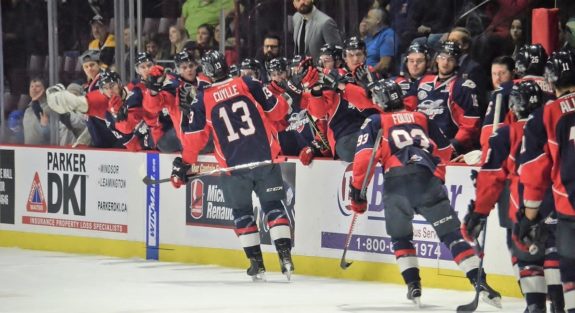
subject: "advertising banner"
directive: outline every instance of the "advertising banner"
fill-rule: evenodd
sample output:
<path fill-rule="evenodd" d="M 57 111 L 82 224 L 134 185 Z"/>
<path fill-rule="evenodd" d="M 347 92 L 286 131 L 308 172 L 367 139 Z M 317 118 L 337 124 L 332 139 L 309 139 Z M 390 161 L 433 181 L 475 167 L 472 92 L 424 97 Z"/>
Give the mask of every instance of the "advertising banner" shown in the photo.
<path fill-rule="evenodd" d="M 15 177 L 14 150 L 8 150 L 0 149 L 0 223 L 7 224 L 14 224 L 15 220 Z"/>

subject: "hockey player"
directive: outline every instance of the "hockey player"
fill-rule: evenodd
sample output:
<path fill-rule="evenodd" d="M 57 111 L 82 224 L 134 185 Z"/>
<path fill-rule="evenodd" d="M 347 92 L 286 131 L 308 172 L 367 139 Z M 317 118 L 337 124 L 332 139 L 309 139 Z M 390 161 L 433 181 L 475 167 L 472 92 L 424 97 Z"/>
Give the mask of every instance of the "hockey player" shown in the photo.
<path fill-rule="evenodd" d="M 542 202 L 547 188 L 551 185 L 558 217 L 556 234 L 560 269 L 565 301 L 565 311 L 571 313 L 575 312 L 575 246 L 572 241 L 575 236 L 575 204 L 573 200 L 575 182 L 572 169 L 575 168 L 575 146 L 573 142 L 575 135 L 575 56 L 572 51 L 562 50 L 552 54 L 546 65 L 545 72 L 545 77 L 553 86 L 557 99 L 543 106 L 542 119 L 530 119 L 525 127 L 523 147 L 520 157 L 520 181 L 524 186 L 523 194 L 524 212 L 518 222 L 519 227 L 518 238 L 525 242 L 541 242 L 541 233 L 537 230 L 544 216 Z"/>
<path fill-rule="evenodd" d="M 350 183 L 351 208 L 357 213 L 365 213 L 368 201 L 361 195 L 362 183 L 367 174 L 369 181 L 374 172 L 366 173 L 372 150 L 377 148 L 374 163 L 382 163 L 384 175 L 383 197 L 386 219 L 386 229 L 391 238 L 396 259 L 405 282 L 408 287 L 407 298 L 418 304 L 421 294 L 421 286 L 416 251 L 413 245 L 413 228 L 411 224 L 415 214 L 420 214 L 433 226 L 442 243 L 449 247 L 455 261 L 472 283 L 480 288 L 484 300 L 492 305 L 500 307 L 500 294 L 487 285 L 485 274 L 478 272 L 479 259 L 475 254 L 473 248 L 463 239 L 459 230 L 460 222 L 451 206 L 444 187 L 445 164 L 449 159 L 453 148 L 437 126 L 425 114 L 406 111 L 401 88 L 393 80 L 385 80 L 372 87 L 371 91 L 374 101 L 383 109 L 383 113 L 370 116 L 362 126 L 353 163 L 353 177 Z M 374 147 L 377 135 L 380 131 L 382 140 L 380 146 Z M 478 273 L 481 279 L 477 282 Z"/>
<path fill-rule="evenodd" d="M 173 162 L 171 178 L 173 185 L 177 188 L 186 183 L 194 173 L 189 173 L 192 164 L 196 162 L 206 131 L 213 134 L 215 145 L 215 155 L 221 167 L 235 166 L 248 163 L 275 160 L 280 151 L 275 132 L 269 121 L 284 118 L 289 106 L 283 97 L 276 98 L 257 81 L 249 77 L 228 78 L 229 72 L 224 56 L 218 51 L 208 51 L 201 60 L 202 72 L 214 82 L 208 87 L 200 91 L 190 107 L 189 124 L 183 127 L 184 135 L 182 157 L 177 157 Z M 262 209 L 265 213 L 271 236 L 279 255 L 282 272 L 289 277 L 294 268 L 291 258 L 291 236 L 290 223 L 281 200 L 286 197 L 279 164 L 273 164 L 250 169 L 233 171 L 228 175 L 222 175 L 221 180 L 224 198 L 232 205 L 236 233 L 251 264 L 246 273 L 254 279 L 262 279 L 265 271 L 258 229 L 252 206 L 252 190 L 258 195 Z"/>
<path fill-rule="evenodd" d="M 260 72 L 262 66 L 261 64 L 257 59 L 247 58 L 241 62 L 240 69 L 240 75 L 243 76 L 250 76 L 254 79 L 261 80 L 262 76 Z"/>
<path fill-rule="evenodd" d="M 521 46 L 518 52 L 515 63 L 516 73 L 520 78 L 516 81 L 533 80 L 538 84 L 544 92 L 552 96 L 554 95 L 554 91 L 551 85 L 547 82 L 543 76 L 546 62 L 547 62 L 548 56 L 545 50 L 541 44 L 526 44 Z"/>
<path fill-rule="evenodd" d="M 436 59 L 438 70 L 438 75 L 426 75 L 420 81 L 417 92 L 418 102 L 418 111 L 424 113 L 437 124 L 451 142 L 458 154 L 465 153 L 478 145 L 480 124 L 479 107 L 477 102 L 476 87 L 475 83 L 468 79 L 462 79 L 457 73 L 458 60 L 461 53 L 460 47 L 454 42 L 446 41 L 441 46 Z"/>
<path fill-rule="evenodd" d="M 404 101 L 407 110 L 414 111 L 417 109 L 417 90 L 420 80 L 427 73 L 430 59 L 430 52 L 427 45 L 414 42 L 408 47 L 404 61 L 403 69 L 400 74 L 395 80 L 401 87 L 405 96 Z"/>
<path fill-rule="evenodd" d="M 100 73 L 99 87 L 101 92 L 109 99 L 108 106 L 108 112 L 106 112 L 106 123 L 108 127 L 117 140 L 118 146 L 122 146 L 131 151 L 139 151 L 150 148 L 151 142 L 147 125 L 143 122 L 142 93 L 141 89 L 130 84 L 123 87 L 119 74 L 115 72 L 105 70 Z"/>
<path fill-rule="evenodd" d="M 320 55 L 318 61 L 318 66 L 326 70 L 330 70 L 334 69 L 341 68 L 343 64 L 342 55 L 343 48 L 339 45 L 335 44 L 326 44 L 320 48 Z"/>
<path fill-rule="evenodd" d="M 462 234 L 467 241 L 473 242 L 478 236 L 505 185 L 506 178 L 510 180 L 511 199 L 508 216 L 515 224 L 520 213 L 521 198 L 520 191 L 524 188 L 519 184 L 518 162 L 525 124 L 532 113 L 535 115 L 530 118 L 539 118 L 544 99 L 542 89 L 533 81 L 525 81 L 514 85 L 510 93 L 509 108 L 516 116 L 517 120 L 499 128 L 494 135 L 489 138 L 486 160 L 482 165 L 476 180 L 476 198 L 470 204 L 468 213 L 461 228 Z M 556 252 L 554 230 L 553 225 L 543 225 L 548 236 L 544 243 L 540 243 L 541 247 L 538 253 L 531 255 L 525 248 L 523 244 L 512 244 L 511 253 L 518 260 L 519 282 L 527 304 L 526 312 L 545 312 L 546 296 L 548 294 L 556 311 L 562 311 L 564 305 L 558 266 L 558 256 Z M 542 213 L 545 218 L 555 216 L 551 193 L 548 189 L 547 202 Z"/>

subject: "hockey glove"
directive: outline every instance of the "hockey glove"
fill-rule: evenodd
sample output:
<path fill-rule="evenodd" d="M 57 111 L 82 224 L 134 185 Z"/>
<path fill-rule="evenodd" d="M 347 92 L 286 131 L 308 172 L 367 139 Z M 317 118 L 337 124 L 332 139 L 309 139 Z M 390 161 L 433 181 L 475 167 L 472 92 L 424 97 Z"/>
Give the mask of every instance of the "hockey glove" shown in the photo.
<path fill-rule="evenodd" d="M 310 66 L 307 71 L 306 75 L 302 78 L 301 83 L 301 84 L 304 89 L 306 88 L 310 88 L 317 84 L 317 83 L 319 79 L 319 73 L 317 69 Z"/>
<path fill-rule="evenodd" d="M 357 67 L 354 72 L 354 77 L 356 82 L 364 86 L 368 86 L 369 88 L 369 85 L 374 83 L 378 80 L 377 79 L 374 75 L 369 69 L 367 65 L 364 64 Z"/>
<path fill-rule="evenodd" d="M 471 200 L 468 207 L 468 212 L 464 218 L 463 223 L 461 226 L 461 232 L 464 239 L 469 242 L 474 242 L 478 238 L 481 231 L 482 231 L 487 220 L 487 216 L 481 213 L 475 212 L 475 201 Z"/>
<path fill-rule="evenodd" d="M 279 83 L 275 81 L 271 81 L 271 83 L 267 85 L 268 90 L 275 96 L 278 96 L 284 93 L 286 89 L 284 88 L 286 87 L 284 83 Z"/>
<path fill-rule="evenodd" d="M 523 210 L 520 210 L 517 214 L 517 223 L 514 224 L 512 238 L 518 249 L 524 252 L 528 252 L 532 255 L 535 255 L 544 249 L 544 244 L 547 237 L 545 225 L 539 213 L 536 218 L 530 221 L 524 214 Z"/>
<path fill-rule="evenodd" d="M 146 87 L 150 90 L 152 95 L 154 95 L 160 92 L 166 78 L 163 67 L 158 65 L 154 65 L 150 70 L 149 75 L 145 83 Z"/>
<path fill-rule="evenodd" d="M 477 188 L 477 184 L 478 172 L 477 170 L 471 170 L 470 178 L 473 184 L 473 187 L 476 188 Z"/>
<path fill-rule="evenodd" d="M 366 211 L 367 207 L 367 199 L 363 198 L 361 194 L 361 190 L 358 189 L 353 186 L 350 181 L 350 189 L 349 196 L 351 200 L 351 208 L 355 213 L 362 214 Z"/>
<path fill-rule="evenodd" d="M 315 152 L 313 147 L 307 146 L 300 151 L 299 155 L 299 159 L 302 164 L 306 166 L 308 166 L 313 160 L 315 156 Z"/>
<path fill-rule="evenodd" d="M 184 162 L 181 157 L 176 157 L 173 161 L 172 167 L 172 171 L 171 175 L 170 180 L 174 188 L 179 188 L 184 185 L 189 181 L 188 171 L 191 169 L 191 165 Z"/>
<path fill-rule="evenodd" d="M 128 108 L 126 105 L 122 105 L 118 110 L 118 112 L 116 115 L 116 121 L 123 121 L 127 120 L 128 116 Z"/>

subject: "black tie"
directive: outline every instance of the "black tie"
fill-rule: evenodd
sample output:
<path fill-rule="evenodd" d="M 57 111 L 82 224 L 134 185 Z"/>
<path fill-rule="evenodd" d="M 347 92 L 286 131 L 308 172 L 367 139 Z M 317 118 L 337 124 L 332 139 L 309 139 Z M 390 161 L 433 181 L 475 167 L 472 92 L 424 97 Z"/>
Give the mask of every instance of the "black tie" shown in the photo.
<path fill-rule="evenodd" d="M 300 35 L 299 39 L 299 43 L 298 48 L 299 46 L 299 51 L 298 51 L 300 55 L 305 56 L 305 44 L 306 28 L 307 20 L 305 19 L 303 19 L 303 23 L 302 23 Z"/>

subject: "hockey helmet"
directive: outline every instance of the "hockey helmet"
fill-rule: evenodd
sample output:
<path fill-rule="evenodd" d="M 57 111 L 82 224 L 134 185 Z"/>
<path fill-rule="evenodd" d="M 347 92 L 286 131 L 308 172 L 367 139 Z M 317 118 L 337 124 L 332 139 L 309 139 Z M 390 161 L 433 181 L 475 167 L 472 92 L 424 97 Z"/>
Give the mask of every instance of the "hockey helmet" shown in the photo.
<path fill-rule="evenodd" d="M 250 58 L 246 58 L 241 62 L 240 69 L 245 70 L 249 70 L 258 71 L 260 68 L 260 63 L 258 60 Z"/>
<path fill-rule="evenodd" d="M 440 49 L 436 52 L 439 54 L 446 54 L 453 57 L 458 61 L 460 57 L 462 52 L 459 44 L 455 42 L 451 41 L 446 41 L 441 44 Z"/>
<path fill-rule="evenodd" d="M 358 37 L 357 36 L 353 36 L 345 40 L 343 50 L 343 57 L 345 57 L 346 50 L 347 51 L 356 50 L 360 50 L 365 51 L 366 47 L 366 45 L 364 41 Z"/>
<path fill-rule="evenodd" d="M 545 77 L 547 81 L 551 83 L 556 87 L 562 88 L 575 85 L 575 56 L 572 50 L 564 49 L 553 53 L 547 62 L 545 68 Z"/>
<path fill-rule="evenodd" d="M 327 43 L 329 44 L 324 44 L 320 49 L 320 56 L 324 55 L 328 55 L 333 57 L 334 61 L 341 60 L 342 56 L 343 50 L 342 46 L 335 44 L 331 44 Z"/>
<path fill-rule="evenodd" d="M 404 108 L 403 97 L 403 92 L 401 88 L 394 80 L 390 79 L 383 79 L 375 83 L 374 87 L 370 89 L 372 93 L 372 98 L 373 102 L 383 109 L 386 112 L 395 111 Z"/>
<path fill-rule="evenodd" d="M 517 72 L 521 75 L 533 75 L 542 76 L 544 73 L 545 66 L 548 56 L 545 50 L 541 44 L 527 44 L 520 47 L 517 55 L 515 65 Z"/>
<path fill-rule="evenodd" d="M 288 68 L 288 66 L 287 59 L 283 57 L 279 57 L 273 59 L 269 61 L 267 65 L 267 69 L 268 73 L 275 72 L 287 72 Z"/>
<path fill-rule="evenodd" d="M 151 54 L 147 52 L 140 52 L 136 55 L 135 66 L 139 66 L 138 65 L 146 62 L 150 62 L 154 63 L 155 62 Z"/>
<path fill-rule="evenodd" d="M 229 72 L 229 68 L 225 60 L 225 56 L 219 51 L 215 50 L 210 50 L 201 58 L 200 62 L 202 69 L 203 73 L 207 76 L 214 82 L 216 82 L 228 78 Z"/>
<path fill-rule="evenodd" d="M 516 115 L 518 119 L 522 119 L 526 118 L 536 109 L 542 106 L 543 98 L 543 93 L 539 85 L 535 81 L 529 80 L 524 81 L 514 85 L 511 90 L 509 100 L 509 109 Z"/>
<path fill-rule="evenodd" d="M 175 65 L 178 67 L 183 63 L 192 62 L 192 63 L 196 63 L 194 56 L 192 52 L 186 49 L 183 50 L 175 55 L 174 58 Z"/>

